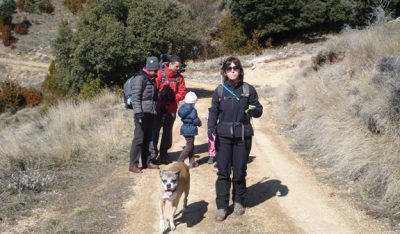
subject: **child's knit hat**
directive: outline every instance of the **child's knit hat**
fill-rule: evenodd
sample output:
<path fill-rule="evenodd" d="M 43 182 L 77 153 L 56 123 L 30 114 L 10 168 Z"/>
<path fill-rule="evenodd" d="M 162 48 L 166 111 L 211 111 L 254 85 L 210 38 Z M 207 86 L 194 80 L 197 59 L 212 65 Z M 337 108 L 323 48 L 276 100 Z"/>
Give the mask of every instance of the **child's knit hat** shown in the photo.
<path fill-rule="evenodd" d="M 184 103 L 188 103 L 192 104 L 197 102 L 197 97 L 195 93 L 191 91 L 187 93 L 184 100 L 186 102 Z"/>

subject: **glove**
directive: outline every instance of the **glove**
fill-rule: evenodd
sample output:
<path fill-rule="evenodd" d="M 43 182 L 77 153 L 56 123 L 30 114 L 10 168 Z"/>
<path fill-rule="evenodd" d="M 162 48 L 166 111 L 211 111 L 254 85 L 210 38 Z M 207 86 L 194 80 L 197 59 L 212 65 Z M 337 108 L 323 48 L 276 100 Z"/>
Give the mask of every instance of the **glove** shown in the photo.
<path fill-rule="evenodd" d="M 245 113 L 251 117 L 255 108 L 257 107 L 253 105 L 249 105 L 249 108 L 245 110 Z"/>
<path fill-rule="evenodd" d="M 209 128 L 207 133 L 208 135 L 208 139 L 212 141 L 213 141 L 216 134 L 216 128 L 214 127 L 210 128 Z"/>
<path fill-rule="evenodd" d="M 137 123 L 142 124 L 143 120 L 141 119 L 145 116 L 144 115 L 141 111 L 140 113 L 135 113 L 134 116 L 136 122 L 137 120 Z"/>

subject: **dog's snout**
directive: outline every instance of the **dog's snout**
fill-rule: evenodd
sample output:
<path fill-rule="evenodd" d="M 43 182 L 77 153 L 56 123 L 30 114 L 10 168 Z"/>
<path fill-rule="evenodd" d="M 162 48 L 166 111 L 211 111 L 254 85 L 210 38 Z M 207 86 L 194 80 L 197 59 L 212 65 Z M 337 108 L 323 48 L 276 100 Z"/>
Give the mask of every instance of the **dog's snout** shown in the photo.
<path fill-rule="evenodd" d="M 171 184 L 169 183 L 165 186 L 169 189 L 171 188 Z"/>

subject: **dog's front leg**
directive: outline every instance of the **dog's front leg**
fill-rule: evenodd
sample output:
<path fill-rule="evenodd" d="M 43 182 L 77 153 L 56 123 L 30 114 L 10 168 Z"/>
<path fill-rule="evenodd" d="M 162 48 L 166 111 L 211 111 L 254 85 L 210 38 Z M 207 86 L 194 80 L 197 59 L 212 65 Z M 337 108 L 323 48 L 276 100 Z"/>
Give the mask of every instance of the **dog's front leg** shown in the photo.
<path fill-rule="evenodd" d="M 170 226 L 171 230 L 175 230 L 176 228 L 174 222 L 174 218 L 177 208 L 178 203 L 174 201 L 173 203 L 172 201 L 172 207 L 170 221 L 169 219 L 170 223 Z"/>
<path fill-rule="evenodd" d="M 164 216 L 165 200 L 163 199 L 161 199 L 160 204 L 160 232 L 164 232 L 165 228 Z"/>

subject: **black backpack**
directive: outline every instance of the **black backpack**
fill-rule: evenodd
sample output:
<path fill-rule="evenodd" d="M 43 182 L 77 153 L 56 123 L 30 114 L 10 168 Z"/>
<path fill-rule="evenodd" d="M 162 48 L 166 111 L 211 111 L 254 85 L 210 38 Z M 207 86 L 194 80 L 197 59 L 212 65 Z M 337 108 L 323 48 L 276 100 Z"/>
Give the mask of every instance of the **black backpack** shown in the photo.
<path fill-rule="evenodd" d="M 133 87 L 133 79 L 138 76 L 141 76 L 143 77 L 142 88 L 141 90 L 143 94 L 143 92 L 146 86 L 147 80 L 146 76 L 142 76 L 143 75 L 137 74 L 135 74 L 127 80 L 124 84 L 123 91 L 123 97 L 126 110 L 127 109 L 133 109 L 132 102 L 131 97 L 132 99 Z"/>

